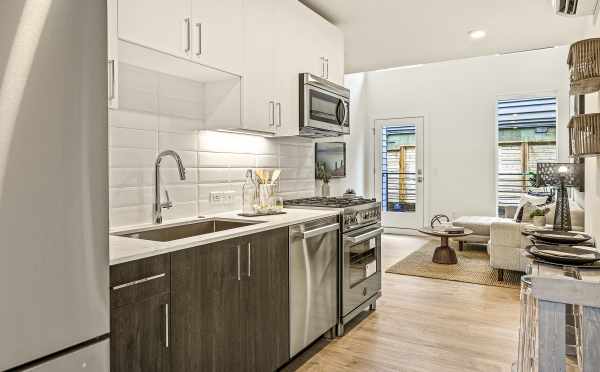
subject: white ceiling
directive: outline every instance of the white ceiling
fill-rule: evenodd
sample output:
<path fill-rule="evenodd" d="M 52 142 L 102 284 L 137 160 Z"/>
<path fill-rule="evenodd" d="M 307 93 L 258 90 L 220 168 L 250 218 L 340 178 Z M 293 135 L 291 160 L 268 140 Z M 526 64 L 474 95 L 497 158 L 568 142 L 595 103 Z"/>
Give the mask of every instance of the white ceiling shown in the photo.
<path fill-rule="evenodd" d="M 550 0 L 336 0 L 299 0 L 342 29 L 345 37 L 346 72 L 348 73 L 478 56 L 512 52 L 568 44 L 584 35 L 585 26 L 590 17 L 574 18 L 561 17 L 554 14 Z M 477 29 L 486 29 L 487 37 L 480 40 L 471 40 L 467 32 Z"/>

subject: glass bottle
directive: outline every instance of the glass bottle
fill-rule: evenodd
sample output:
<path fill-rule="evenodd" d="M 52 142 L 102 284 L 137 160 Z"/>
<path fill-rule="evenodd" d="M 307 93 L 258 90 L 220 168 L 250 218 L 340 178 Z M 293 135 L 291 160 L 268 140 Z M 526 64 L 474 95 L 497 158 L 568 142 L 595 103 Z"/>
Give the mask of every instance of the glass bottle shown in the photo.
<path fill-rule="evenodd" d="M 242 190 L 242 200 L 243 198 L 242 213 L 245 214 L 255 214 L 256 196 L 257 189 L 253 177 L 253 173 L 251 169 L 248 169 L 246 173 L 246 179 L 243 185 Z"/>

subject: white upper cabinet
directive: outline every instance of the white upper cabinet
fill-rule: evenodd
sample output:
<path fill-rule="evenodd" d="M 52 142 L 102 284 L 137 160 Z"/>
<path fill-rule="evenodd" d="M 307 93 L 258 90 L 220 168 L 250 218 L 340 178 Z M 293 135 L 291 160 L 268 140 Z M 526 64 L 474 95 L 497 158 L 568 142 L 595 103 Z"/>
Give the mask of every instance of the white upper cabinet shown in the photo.
<path fill-rule="evenodd" d="M 119 106 L 118 78 L 119 74 L 118 42 L 117 21 L 117 0 L 107 0 L 107 51 L 108 57 L 107 61 L 108 105 L 110 109 L 117 109 Z"/>
<path fill-rule="evenodd" d="M 245 0 L 244 25 L 244 37 L 243 41 L 244 47 L 243 59 L 244 69 L 243 78 L 244 110 L 243 121 L 244 129 L 274 134 L 276 131 L 275 114 L 277 95 L 275 88 L 275 33 L 276 17 L 274 13 L 276 0 Z"/>
<path fill-rule="evenodd" d="M 343 86 L 344 80 L 344 40 L 342 32 L 336 27 L 329 23 L 325 23 L 322 35 L 325 48 L 324 56 L 325 60 L 325 78 L 330 81 Z"/>
<path fill-rule="evenodd" d="M 191 0 L 118 0 L 118 30 L 119 38 L 131 42 L 173 55 L 187 58 L 191 56 L 192 41 L 191 36 Z"/>
<path fill-rule="evenodd" d="M 191 0 L 192 58 L 198 62 L 231 73 L 241 75 L 243 71 L 243 64 L 242 60 L 243 52 L 243 23 L 244 11 L 243 0 Z"/>
<path fill-rule="evenodd" d="M 276 39 L 275 68 L 274 72 L 276 97 L 275 121 L 277 128 L 276 135 L 281 136 L 294 136 L 299 134 L 299 73 L 306 72 L 304 64 L 306 57 L 308 42 L 306 35 L 306 20 L 303 13 L 307 8 L 296 0 L 278 0 L 276 12 Z"/>

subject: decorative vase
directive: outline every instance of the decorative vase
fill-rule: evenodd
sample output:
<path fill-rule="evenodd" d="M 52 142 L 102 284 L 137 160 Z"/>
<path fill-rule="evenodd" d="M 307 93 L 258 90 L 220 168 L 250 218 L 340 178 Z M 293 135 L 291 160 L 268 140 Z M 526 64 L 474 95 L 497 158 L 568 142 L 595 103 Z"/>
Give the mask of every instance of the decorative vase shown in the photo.
<path fill-rule="evenodd" d="M 533 225 L 535 225 L 537 227 L 544 227 L 546 223 L 546 216 L 534 216 L 533 219 Z"/>
<path fill-rule="evenodd" d="M 321 187 L 321 196 L 326 197 L 328 197 L 330 194 L 330 188 L 329 183 L 326 183 L 324 181 Z"/>

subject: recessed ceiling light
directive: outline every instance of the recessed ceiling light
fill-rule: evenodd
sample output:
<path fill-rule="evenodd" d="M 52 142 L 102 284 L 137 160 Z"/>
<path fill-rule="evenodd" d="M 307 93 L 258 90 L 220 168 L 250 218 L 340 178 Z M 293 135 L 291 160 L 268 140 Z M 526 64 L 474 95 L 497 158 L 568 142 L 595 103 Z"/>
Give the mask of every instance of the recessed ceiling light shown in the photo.
<path fill-rule="evenodd" d="M 486 35 L 486 31 L 484 30 L 473 30 L 468 33 L 472 40 L 473 39 L 481 39 L 485 37 Z"/>

